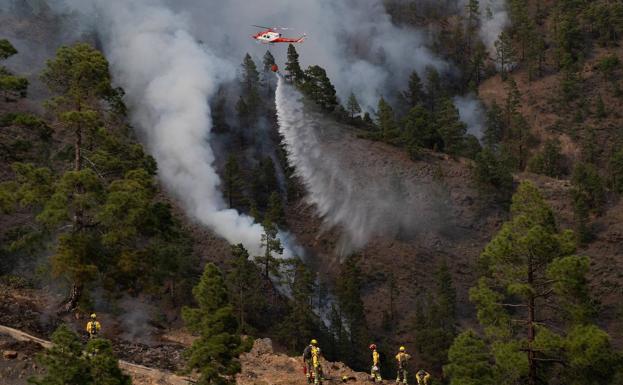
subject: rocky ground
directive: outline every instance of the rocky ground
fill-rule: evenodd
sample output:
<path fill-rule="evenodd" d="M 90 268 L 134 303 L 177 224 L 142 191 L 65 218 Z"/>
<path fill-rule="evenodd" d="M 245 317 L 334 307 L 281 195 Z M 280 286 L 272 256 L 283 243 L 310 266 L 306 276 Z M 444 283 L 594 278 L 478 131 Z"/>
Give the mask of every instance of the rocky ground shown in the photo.
<path fill-rule="evenodd" d="M 26 384 L 29 377 L 43 373 L 42 369 L 36 364 L 35 359 L 36 354 L 45 349 L 36 342 L 22 341 L 18 341 L 7 335 L 0 334 L 0 353 L 3 355 L 0 358 L 0 384 L 7 385 L 19 385 Z"/>
<path fill-rule="evenodd" d="M 86 342 L 86 335 L 83 331 L 84 319 L 71 316 L 58 317 L 49 307 L 57 298 L 43 290 L 11 287 L 0 283 L 0 324 L 13 328 L 43 339 L 49 339 L 56 327 L 64 322 L 70 324 L 74 330 L 84 337 Z M 131 340 L 120 338 L 121 333 L 117 333 L 118 328 L 112 315 L 100 312 L 100 318 L 107 329 L 103 334 L 113 342 L 113 348 L 118 357 L 131 363 L 173 371 L 179 370 L 186 364 L 182 356 L 184 344 L 156 333 L 148 339 Z"/>
<path fill-rule="evenodd" d="M 292 357 L 282 354 L 278 354 L 273 351 L 271 339 L 257 339 L 250 353 L 241 354 L 242 371 L 236 376 L 236 385 L 304 385 L 306 381 L 303 371 L 303 365 L 300 357 Z M 342 363 L 328 362 L 323 360 L 322 365 L 325 379 L 324 383 L 332 384 L 344 382 L 353 385 L 370 385 L 369 377 L 366 373 L 356 372 L 347 367 Z"/>
<path fill-rule="evenodd" d="M 250 352 L 241 355 L 241 371 L 236 377 L 236 385 L 301 385 L 307 383 L 302 368 L 303 367 L 300 357 L 290 357 L 286 355 L 275 353 L 270 339 L 258 339 Z M 36 364 L 35 356 L 45 349 L 40 343 L 50 346 L 47 342 L 14 329 L 0 326 L 0 383 L 4 385 L 26 385 L 29 377 L 43 374 L 45 370 Z M 134 385 L 184 385 L 193 383 L 192 378 L 177 375 L 170 371 L 164 369 L 133 364 L 126 361 L 120 361 L 121 368 L 132 377 Z M 340 362 L 328 362 L 323 360 L 324 383 L 332 384 L 337 383 L 347 383 L 353 385 L 362 385 L 370 383 L 367 373 L 355 372 Z M 153 354 L 163 355 L 162 351 L 152 349 Z"/>

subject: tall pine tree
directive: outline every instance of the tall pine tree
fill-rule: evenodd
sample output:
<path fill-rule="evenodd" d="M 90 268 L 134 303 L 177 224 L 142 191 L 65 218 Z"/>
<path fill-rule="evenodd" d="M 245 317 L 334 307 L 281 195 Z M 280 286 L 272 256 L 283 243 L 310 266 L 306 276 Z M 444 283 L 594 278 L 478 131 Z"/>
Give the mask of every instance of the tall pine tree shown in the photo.
<path fill-rule="evenodd" d="M 182 315 L 187 328 L 199 337 L 185 353 L 188 359 L 187 366 L 189 370 L 197 370 L 201 373 L 197 384 L 206 385 L 222 385 L 234 383 L 227 376 L 233 375 L 241 369 L 237 358 L 241 351 L 241 344 L 236 318 L 233 313 L 233 308 L 229 301 L 228 293 L 222 273 L 214 264 L 208 262 L 199 282 L 193 290 L 193 296 L 197 304 L 195 308 L 186 307 L 182 308 Z"/>

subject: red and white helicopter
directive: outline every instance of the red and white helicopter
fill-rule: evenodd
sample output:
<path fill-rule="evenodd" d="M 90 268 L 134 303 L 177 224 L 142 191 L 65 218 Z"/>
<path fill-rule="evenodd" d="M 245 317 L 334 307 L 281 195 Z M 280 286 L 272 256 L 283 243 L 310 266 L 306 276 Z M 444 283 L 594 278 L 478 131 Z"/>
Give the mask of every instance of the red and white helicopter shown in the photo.
<path fill-rule="evenodd" d="M 277 32 L 277 30 L 285 30 L 289 28 L 273 27 L 266 27 L 255 25 L 253 25 L 254 27 L 263 29 L 263 30 L 254 35 L 250 37 L 264 44 L 287 43 L 302 43 L 305 39 L 307 35 L 304 34 L 298 38 L 289 38 L 283 37 L 281 33 Z"/>

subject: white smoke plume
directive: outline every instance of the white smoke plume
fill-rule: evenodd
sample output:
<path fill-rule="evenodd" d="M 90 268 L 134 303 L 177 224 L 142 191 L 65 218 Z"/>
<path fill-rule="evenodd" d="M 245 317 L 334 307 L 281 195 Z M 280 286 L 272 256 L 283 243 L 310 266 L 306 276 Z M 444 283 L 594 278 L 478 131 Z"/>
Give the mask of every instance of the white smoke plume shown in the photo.
<path fill-rule="evenodd" d="M 232 243 L 243 243 L 253 255 L 259 255 L 262 226 L 253 222 L 252 218 L 225 207 L 219 187 L 220 182 L 213 166 L 215 157 L 209 143 L 212 122 L 208 102 L 222 82 L 235 78 L 235 68 L 199 42 L 188 30 L 188 20 L 168 8 L 158 1 L 144 0 L 93 0 L 73 3 L 74 8 L 93 18 L 106 54 L 110 62 L 115 81 L 124 87 L 132 113 L 132 119 L 151 152 L 158 161 L 159 175 L 166 186 L 184 205 L 188 213 Z"/>
<path fill-rule="evenodd" d="M 293 28 L 281 32 L 286 36 L 298 36 L 306 32 L 309 38 L 297 47 L 303 68 L 311 64 L 321 65 L 335 85 L 340 99 L 345 102 L 351 91 L 355 93 L 364 109 L 370 111 L 375 108 L 381 95 L 389 91 L 394 92 L 405 88 L 409 74 L 415 69 L 423 77 L 426 66 L 431 66 L 442 72 L 448 69 L 449 65 L 429 51 L 425 44 L 430 40 L 425 32 L 394 25 L 386 11 L 382 0 L 259 0 L 255 1 L 235 0 L 209 2 L 194 0 L 168 0 L 172 7 L 189 14 L 194 34 L 212 48 L 220 51 L 234 63 L 240 63 L 243 53 L 247 51 L 259 59 L 269 47 L 253 42 L 248 36 L 258 30 L 250 25 L 281 26 Z M 270 47 L 277 60 L 285 60 L 286 45 L 278 45 Z"/>
<path fill-rule="evenodd" d="M 328 228 L 340 227 L 342 236 L 336 252 L 343 255 L 364 246 L 372 236 L 409 237 L 420 231 L 436 231 L 444 224 L 449 224 L 446 202 L 441 200 L 433 185 L 410 164 L 378 151 L 369 149 L 370 142 L 356 139 L 338 124 L 325 117 L 306 101 L 298 91 L 280 78 L 276 93 L 276 103 L 280 131 L 283 136 L 288 154 L 288 161 L 295 167 L 296 173 L 306 186 L 308 202 L 314 205 Z"/>
<path fill-rule="evenodd" d="M 460 118 L 467 126 L 467 133 L 475 136 L 480 142 L 482 139 L 486 117 L 485 114 L 485 108 L 481 101 L 473 94 L 469 94 L 465 96 L 454 96 L 453 101 L 459 112 Z"/>
<path fill-rule="evenodd" d="M 450 67 L 426 48 L 427 36 L 423 32 L 395 26 L 386 12 L 382 0 L 305 0 L 294 2 L 286 0 L 235 0 L 208 2 L 201 0 L 55 0 L 89 18 L 97 30 L 104 50 L 110 61 L 115 81 L 125 89 L 135 125 L 151 153 L 158 160 L 160 177 L 169 190 L 180 199 L 189 214 L 231 242 L 244 244 L 253 255 L 259 254 L 262 227 L 247 216 L 226 208 L 219 187 L 220 182 L 214 166 L 215 155 L 210 145 L 211 114 L 208 103 L 221 84 L 234 80 L 244 53 L 250 51 L 257 61 L 269 47 L 257 44 L 248 37 L 256 30 L 249 25 L 288 26 L 297 29 L 284 31 L 285 35 L 297 35 L 306 31 L 310 37 L 304 44 L 297 46 L 303 65 L 318 64 L 325 67 L 343 101 L 351 91 L 356 93 L 364 109 L 372 110 L 381 95 L 405 88 L 408 76 L 414 69 L 422 75 L 428 65 L 443 71 Z M 391 223 L 393 210 L 385 210 L 382 202 L 370 200 L 357 209 L 362 212 L 372 209 Z M 361 245 L 372 233 L 365 229 L 365 221 L 355 218 L 350 227 L 364 227 L 356 234 L 352 233 L 352 244 Z M 271 48 L 277 60 L 285 58 L 285 45 Z M 322 215 L 334 208 L 318 204 Z M 326 184 L 308 185 L 310 189 L 323 189 Z M 375 191 L 386 188 L 372 185 L 363 187 Z M 338 223 L 346 219 L 346 213 L 342 213 Z M 398 227 L 405 227 L 401 220 L 397 220 Z M 283 241 L 291 238 L 283 234 Z M 324 191 L 325 195 L 336 191 Z"/>
<path fill-rule="evenodd" d="M 499 36 L 509 23 L 509 18 L 507 8 L 506 0 L 480 0 L 480 16 L 481 24 L 479 34 L 490 54 L 495 53 L 495 42 Z"/>

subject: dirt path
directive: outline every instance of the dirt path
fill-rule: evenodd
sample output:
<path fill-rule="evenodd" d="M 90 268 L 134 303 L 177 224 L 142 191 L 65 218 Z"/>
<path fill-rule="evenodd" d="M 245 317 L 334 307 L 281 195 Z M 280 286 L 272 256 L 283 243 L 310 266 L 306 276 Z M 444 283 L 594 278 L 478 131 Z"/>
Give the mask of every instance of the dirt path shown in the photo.
<path fill-rule="evenodd" d="M 120 359 L 119 364 L 121 369 L 133 378 L 133 385 L 187 385 L 193 383 L 189 377 L 184 377 L 176 375 L 172 373 L 127 362 Z M 50 348 L 53 343 L 12 328 L 6 326 L 0 325 L 0 334 L 6 335 L 18 341 L 25 341 L 34 342 L 46 348 Z"/>

